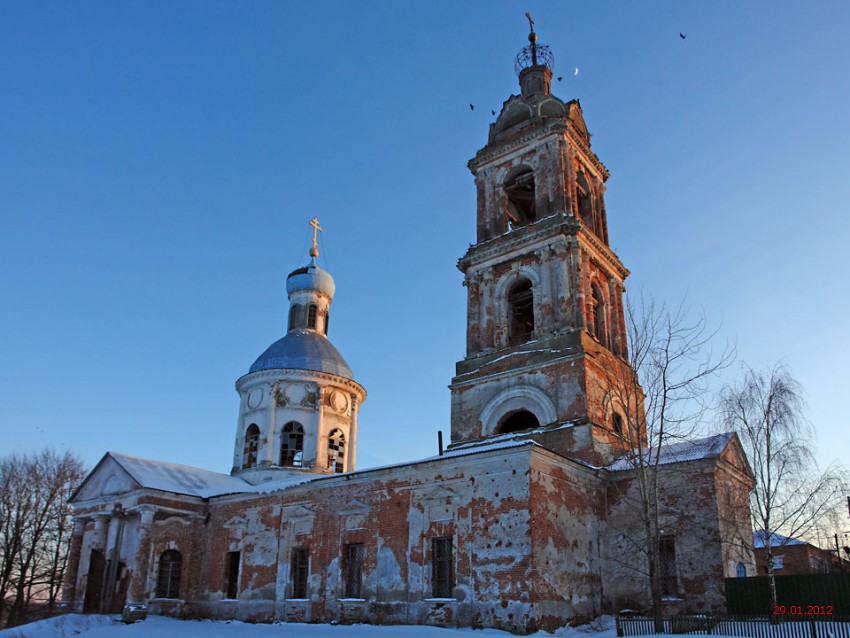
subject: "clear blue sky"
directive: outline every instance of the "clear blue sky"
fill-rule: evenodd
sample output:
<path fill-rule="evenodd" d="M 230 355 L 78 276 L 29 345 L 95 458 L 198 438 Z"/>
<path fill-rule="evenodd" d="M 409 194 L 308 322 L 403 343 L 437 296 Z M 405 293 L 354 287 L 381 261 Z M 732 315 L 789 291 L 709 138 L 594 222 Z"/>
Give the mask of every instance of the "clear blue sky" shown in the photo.
<path fill-rule="evenodd" d="M 674 304 L 685 297 L 738 342 L 739 360 L 757 366 L 785 361 L 805 386 L 822 462 L 850 459 L 847 418 L 850 305 L 845 273 L 850 231 L 850 5 L 846 1 L 580 2 L 43 2 L 0 2 L 0 454 L 52 446 L 77 451 L 91 466 L 107 450 L 229 471 L 239 402 L 232 384 L 285 328 L 287 272 L 307 262 L 310 218 L 318 215 L 325 229 L 320 262 L 338 282 L 330 336 L 370 394 L 361 413 L 358 458 L 360 468 L 417 458 L 436 451 L 436 429 L 448 430 L 450 378 L 464 351 L 465 294 L 455 263 L 474 239 L 475 192 L 466 163 L 485 142 L 492 110 L 518 90 L 512 60 L 526 38 L 525 10 L 533 11 L 540 37 L 555 52 L 556 95 L 581 100 L 596 152 L 612 173 L 606 198 L 612 245 L 633 274 L 626 284 Z"/>

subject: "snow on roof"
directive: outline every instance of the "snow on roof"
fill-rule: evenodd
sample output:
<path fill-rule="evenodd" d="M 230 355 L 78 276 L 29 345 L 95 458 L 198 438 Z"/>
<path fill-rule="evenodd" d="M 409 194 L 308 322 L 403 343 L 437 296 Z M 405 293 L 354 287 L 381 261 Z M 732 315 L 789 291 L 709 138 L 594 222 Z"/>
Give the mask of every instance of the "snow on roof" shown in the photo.
<path fill-rule="evenodd" d="M 777 533 L 772 533 L 770 536 L 770 547 L 781 547 L 789 545 L 803 545 L 808 544 L 804 541 L 784 536 Z M 753 532 L 754 548 L 764 548 L 765 546 L 766 535 L 764 530 L 757 530 Z"/>
<path fill-rule="evenodd" d="M 142 487 L 157 490 L 206 498 L 225 494 L 254 491 L 253 486 L 241 479 L 228 475 L 190 466 L 151 460 L 114 452 L 107 453 Z"/>
<path fill-rule="evenodd" d="M 644 449 L 641 455 L 643 462 L 649 465 L 663 465 L 712 458 L 720 455 L 734 435 L 732 432 L 728 432 L 691 441 L 684 441 L 665 445 L 660 448 Z M 632 469 L 639 463 L 636 452 L 622 457 L 610 464 L 607 469 L 614 471 L 620 471 Z"/>

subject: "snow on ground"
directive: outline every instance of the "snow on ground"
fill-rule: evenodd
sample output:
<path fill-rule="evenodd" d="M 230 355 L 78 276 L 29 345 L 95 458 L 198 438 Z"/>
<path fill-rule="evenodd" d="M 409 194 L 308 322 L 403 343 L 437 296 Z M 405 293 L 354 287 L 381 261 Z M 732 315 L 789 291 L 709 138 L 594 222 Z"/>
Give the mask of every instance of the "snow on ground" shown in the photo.
<path fill-rule="evenodd" d="M 186 621 L 152 615 L 145 621 L 129 625 L 121 623 L 118 617 L 68 614 L 1 631 L 0 638 L 69 638 L 76 635 L 85 638 L 244 638 L 348 638 L 472 638 L 478 636 L 510 638 L 512 633 L 493 629 L 451 629 L 428 626 L 400 626 L 304 624 L 300 623 L 254 624 L 232 621 Z M 540 632 L 534 635 L 540 638 L 551 636 L 563 638 L 615 638 L 616 634 L 612 617 L 604 617 L 589 625 L 578 628 L 564 627 L 552 633 Z"/>

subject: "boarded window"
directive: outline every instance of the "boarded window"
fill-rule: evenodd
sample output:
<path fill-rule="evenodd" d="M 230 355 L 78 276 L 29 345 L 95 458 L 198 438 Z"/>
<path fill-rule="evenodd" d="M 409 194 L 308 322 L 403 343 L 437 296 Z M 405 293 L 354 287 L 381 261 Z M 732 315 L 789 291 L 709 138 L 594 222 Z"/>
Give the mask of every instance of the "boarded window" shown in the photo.
<path fill-rule="evenodd" d="M 674 596 L 678 593 L 677 571 L 675 545 L 675 540 L 673 536 L 664 536 L 659 539 L 658 548 L 659 588 L 662 596 Z"/>
<path fill-rule="evenodd" d="M 229 599 L 237 599 L 238 594 L 240 559 L 241 552 L 237 551 L 227 553 L 225 577 L 225 597 Z"/>
<path fill-rule="evenodd" d="M 289 467 L 302 467 L 303 461 L 303 449 L 304 431 L 302 426 L 296 422 L 292 421 L 285 424 L 282 430 L 281 437 L 280 466 Z"/>
<path fill-rule="evenodd" d="M 520 279 L 511 288 L 507 297 L 509 312 L 509 344 L 516 345 L 524 343 L 531 339 L 534 329 L 534 315 L 532 283 L 526 279 Z"/>
<path fill-rule="evenodd" d="M 180 584 L 182 565 L 182 558 L 180 553 L 176 550 L 167 550 L 160 556 L 159 563 L 156 594 L 157 598 L 170 598 L 174 599 L 179 598 L 180 590 Z"/>
<path fill-rule="evenodd" d="M 344 566 L 345 588 L 345 597 L 350 598 L 362 598 L 362 568 L 365 551 L 363 543 L 352 543 L 345 545 Z"/>
<path fill-rule="evenodd" d="M 316 329 L 317 325 L 317 306 L 312 304 L 308 308 L 308 328 L 312 329 Z"/>
<path fill-rule="evenodd" d="M 251 424 L 246 430 L 244 447 L 242 468 L 245 469 L 254 467 L 257 465 L 260 430 L 256 424 Z"/>
<path fill-rule="evenodd" d="M 339 429 L 334 429 L 330 434 L 328 442 L 328 449 L 327 468 L 336 473 L 341 473 L 345 471 L 344 467 L 345 459 L 345 437 L 343 432 Z"/>
<path fill-rule="evenodd" d="M 290 598 L 299 599 L 303 599 L 307 598 L 307 589 L 309 573 L 309 548 L 296 548 L 292 550 L 291 569 L 291 594 Z"/>
<path fill-rule="evenodd" d="M 435 598 L 452 598 L 454 585 L 453 578 L 452 551 L 452 536 L 446 536 L 444 537 L 437 537 L 432 539 L 432 596 Z"/>

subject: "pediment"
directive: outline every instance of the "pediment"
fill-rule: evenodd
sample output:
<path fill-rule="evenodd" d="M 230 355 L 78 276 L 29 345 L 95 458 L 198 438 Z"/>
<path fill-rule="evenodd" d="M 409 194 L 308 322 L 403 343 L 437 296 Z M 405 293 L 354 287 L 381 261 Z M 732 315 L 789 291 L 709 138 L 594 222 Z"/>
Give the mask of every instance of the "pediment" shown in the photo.
<path fill-rule="evenodd" d="M 111 457 L 107 454 L 89 474 L 72 497 L 71 502 L 77 503 L 125 493 L 141 488 L 139 484 Z"/>
<path fill-rule="evenodd" d="M 723 450 L 720 455 L 724 460 L 748 476 L 753 478 L 753 473 L 745 452 L 738 436 L 734 434 Z"/>
<path fill-rule="evenodd" d="M 295 520 L 315 517 L 315 512 L 301 505 L 286 506 L 282 510 L 282 516 L 283 520 Z"/>
<path fill-rule="evenodd" d="M 438 502 L 451 503 L 458 496 L 456 492 L 444 486 L 438 486 L 423 493 L 420 498 L 421 501 L 429 504 Z"/>
<path fill-rule="evenodd" d="M 371 509 L 368 505 L 358 500 L 354 499 L 348 503 L 346 507 L 338 511 L 338 515 L 343 516 L 350 516 L 354 515 L 367 514 Z"/>

